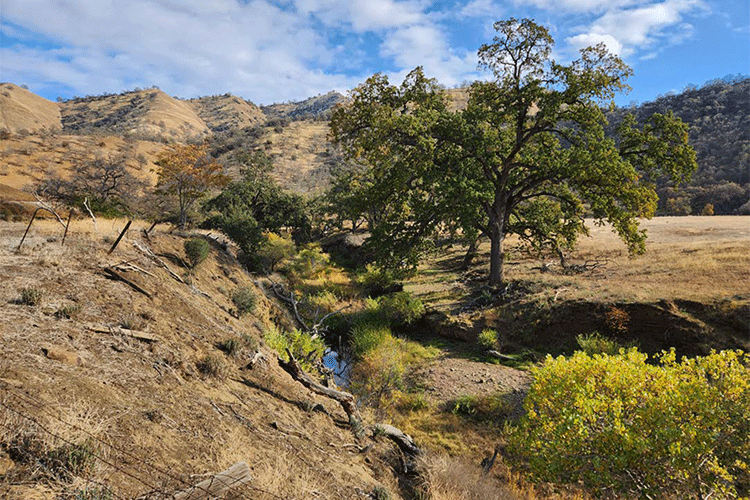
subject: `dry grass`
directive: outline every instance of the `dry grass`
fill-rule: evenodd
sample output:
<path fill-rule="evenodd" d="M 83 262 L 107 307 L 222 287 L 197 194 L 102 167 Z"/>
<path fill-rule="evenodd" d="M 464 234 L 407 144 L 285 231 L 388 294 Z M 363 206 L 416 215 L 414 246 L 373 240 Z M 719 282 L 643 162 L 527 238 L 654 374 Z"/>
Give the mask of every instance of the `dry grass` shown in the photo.
<path fill-rule="evenodd" d="M 715 301 L 747 293 L 750 287 L 750 216 L 717 216 L 713 217 L 661 217 L 643 221 L 642 226 L 648 231 L 647 250 L 645 255 L 630 258 L 623 243 L 606 227 L 592 227 L 590 237 L 583 237 L 570 257 L 571 262 L 579 264 L 598 261 L 601 265 L 591 272 L 570 275 L 563 273 L 557 260 L 532 258 L 525 254 L 517 239 L 512 237 L 507 240 L 506 280 L 534 283 L 556 300 L 593 300 L 605 302 L 657 302 L 663 300 Z M 454 266 L 462 256 L 463 249 L 455 248 L 448 254 L 426 262 L 420 277 L 406 288 L 439 308 L 452 311 L 469 290 Z M 480 276 L 487 274 L 489 243 L 485 241 L 480 248 L 480 256 L 476 269 Z M 540 267 L 549 263 L 550 272 L 541 272 Z"/>

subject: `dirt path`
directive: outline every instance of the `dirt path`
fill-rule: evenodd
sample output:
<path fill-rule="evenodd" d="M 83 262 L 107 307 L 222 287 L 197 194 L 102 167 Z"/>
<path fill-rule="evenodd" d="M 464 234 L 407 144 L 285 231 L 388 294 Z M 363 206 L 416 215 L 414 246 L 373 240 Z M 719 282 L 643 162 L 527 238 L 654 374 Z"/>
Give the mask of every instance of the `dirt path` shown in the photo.
<path fill-rule="evenodd" d="M 447 354 L 424 367 L 420 374 L 424 380 L 428 397 L 438 403 L 449 403 L 463 396 L 487 396 L 499 393 L 508 394 L 516 415 L 520 413 L 524 397 L 527 393 L 532 380 L 528 372 L 514 368 L 457 357 L 451 354 Z"/>

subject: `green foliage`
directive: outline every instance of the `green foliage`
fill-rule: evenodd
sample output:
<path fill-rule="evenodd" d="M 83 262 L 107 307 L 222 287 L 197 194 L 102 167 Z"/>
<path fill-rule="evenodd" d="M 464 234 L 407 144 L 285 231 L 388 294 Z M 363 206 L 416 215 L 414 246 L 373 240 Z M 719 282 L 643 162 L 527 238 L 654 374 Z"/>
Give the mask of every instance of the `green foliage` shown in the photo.
<path fill-rule="evenodd" d="M 42 460 L 46 467 L 56 475 L 66 481 L 70 481 L 77 476 L 84 476 L 91 473 L 95 465 L 97 449 L 91 441 L 86 441 L 79 444 L 71 444 L 69 443 L 48 452 Z"/>
<path fill-rule="evenodd" d="M 288 277 L 293 280 L 306 279 L 313 279 L 319 277 L 327 268 L 329 264 L 329 258 L 321 249 L 319 245 L 315 244 L 311 244 L 302 249 L 299 253 L 290 260 L 287 266 Z"/>
<path fill-rule="evenodd" d="M 422 318 L 426 312 L 423 304 L 420 299 L 416 298 L 408 292 L 403 291 L 383 296 L 378 299 L 378 306 L 381 312 L 394 326 L 409 325 Z"/>
<path fill-rule="evenodd" d="M 512 407 L 503 393 L 485 396 L 470 395 L 459 397 L 453 404 L 452 413 L 471 418 L 477 421 L 488 422 L 495 424 L 501 424 L 512 412 Z"/>
<path fill-rule="evenodd" d="M 270 327 L 264 333 L 264 339 L 268 346 L 275 350 L 284 359 L 288 361 L 288 357 L 286 353 L 287 348 L 298 361 L 304 370 L 310 372 L 318 369 L 317 361 L 321 358 L 326 350 L 326 346 L 321 337 L 311 335 L 296 329 L 289 331 L 285 331 L 275 327 Z"/>
<path fill-rule="evenodd" d="M 74 319 L 79 313 L 81 309 L 81 304 L 70 304 L 61 307 L 54 313 L 55 317 L 61 319 Z"/>
<path fill-rule="evenodd" d="M 602 335 L 595 331 L 589 334 L 580 334 L 576 336 L 576 342 L 583 352 L 590 356 L 597 354 L 601 354 L 614 355 L 619 354 L 620 350 L 634 347 L 633 345 L 623 345 L 616 340 Z"/>
<path fill-rule="evenodd" d="M 688 177 L 695 167 L 695 155 L 687 140 L 687 126 L 670 114 L 655 114 L 642 124 L 627 116 L 621 120 L 614 139 L 605 136 L 606 117 L 601 109 L 623 88 L 631 71 L 619 57 L 608 53 L 602 44 L 581 50 L 580 58 L 565 66 L 549 60 L 554 42 L 547 29 L 527 19 L 511 19 L 495 23 L 496 37 L 478 50 L 480 66 L 492 72 L 494 80 L 474 82 L 466 109 L 456 111 L 448 110 L 443 92 L 417 67 L 400 86 L 390 85 L 385 75 L 375 75 L 351 92 L 350 102 L 334 111 L 331 123 L 331 138 L 358 167 L 337 178 L 334 188 L 340 193 L 355 193 L 358 209 L 340 215 L 346 218 L 365 217 L 372 233 L 366 244 L 378 264 L 389 269 L 414 269 L 421 255 L 435 247 L 439 231 L 447 231 L 471 243 L 482 233 L 491 239 L 489 285 L 497 285 L 503 280 L 503 243 L 507 234 L 517 234 L 539 252 L 572 247 L 579 234 L 585 234 L 584 215 L 591 215 L 597 223 L 607 222 L 624 241 L 633 255 L 644 252 L 645 233 L 639 229 L 638 218 L 653 216 L 657 202 L 653 180 L 663 175 L 676 183 Z"/>
<path fill-rule="evenodd" d="M 242 178 L 229 184 L 221 193 L 204 204 L 203 209 L 209 216 L 205 223 L 206 227 L 219 229 L 237 244 L 248 258 L 253 258 L 265 241 L 264 233 L 269 231 L 278 233 L 282 227 L 292 228 L 292 235 L 298 243 L 309 238 L 310 224 L 304 201 L 299 195 L 284 193 L 270 176 L 272 165 L 271 160 L 261 152 L 246 157 L 246 166 L 242 170 Z"/>
<path fill-rule="evenodd" d="M 247 286 L 235 289 L 232 294 L 232 301 L 235 306 L 237 315 L 239 317 L 246 314 L 250 314 L 255 311 L 257 300 L 255 293 L 252 287 Z"/>
<path fill-rule="evenodd" d="M 192 269 L 194 269 L 202 262 L 206 259 L 209 253 L 210 247 L 207 241 L 202 238 L 192 238 L 184 242 L 184 250 L 189 264 Z"/>
<path fill-rule="evenodd" d="M 477 341 L 480 346 L 486 350 L 497 349 L 497 331 L 490 329 L 484 329 L 478 336 Z"/>
<path fill-rule="evenodd" d="M 397 286 L 397 280 L 396 273 L 392 270 L 386 269 L 370 264 L 368 264 L 363 272 L 357 275 L 356 280 L 357 282 L 367 295 L 381 294 L 385 291 L 393 289 Z"/>
<path fill-rule="evenodd" d="M 393 500 L 393 496 L 387 488 L 380 486 L 376 486 L 373 490 L 369 496 L 375 500 Z"/>
<path fill-rule="evenodd" d="M 74 494 L 74 500 L 113 500 L 114 497 L 112 493 L 108 488 L 102 487 L 88 487 L 86 488 L 77 490 Z"/>
<path fill-rule="evenodd" d="M 44 296 L 44 292 L 38 288 L 30 287 L 25 287 L 20 290 L 21 296 L 20 303 L 25 305 L 34 306 L 41 304 L 42 300 Z"/>
<path fill-rule="evenodd" d="M 748 460 L 750 449 L 750 356 L 740 351 L 726 351 L 677 362 L 673 351 L 657 357 L 658 363 L 647 363 L 647 355 L 633 349 L 614 356 L 577 353 L 571 358 L 549 358 L 534 372 L 534 381 L 525 403 L 527 414 L 517 427 L 509 429 L 509 445 L 527 462 L 532 472 L 541 480 L 568 483 L 580 481 L 592 489 L 623 493 L 632 492 L 653 498 L 690 497 L 735 498 L 738 490 L 747 490 L 750 480 Z"/>
<path fill-rule="evenodd" d="M 258 260 L 260 265 L 265 271 L 269 273 L 273 272 L 278 264 L 293 257 L 296 252 L 296 246 L 290 237 L 282 236 L 275 233 L 266 233 L 265 240 L 260 246 L 256 254 Z"/>

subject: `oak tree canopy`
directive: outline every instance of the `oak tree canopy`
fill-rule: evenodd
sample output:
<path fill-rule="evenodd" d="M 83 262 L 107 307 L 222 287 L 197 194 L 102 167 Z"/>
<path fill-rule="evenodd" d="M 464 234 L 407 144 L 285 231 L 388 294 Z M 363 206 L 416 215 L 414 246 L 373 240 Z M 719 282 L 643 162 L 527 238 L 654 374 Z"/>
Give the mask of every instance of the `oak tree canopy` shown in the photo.
<path fill-rule="evenodd" d="M 619 57 L 608 52 L 602 44 L 581 50 L 579 59 L 564 65 L 550 59 L 554 42 L 547 29 L 531 20 L 513 18 L 495 23 L 496 37 L 478 50 L 480 66 L 493 74 L 490 80 L 472 83 L 467 108 L 453 111 L 436 80 L 427 78 L 420 67 L 412 71 L 400 86 L 391 85 L 383 74 L 376 74 L 351 92 L 351 102 L 334 110 L 331 123 L 331 139 L 358 168 L 339 178 L 350 186 L 368 220 L 372 234 L 368 244 L 382 265 L 393 268 L 414 268 L 421 254 L 435 242 L 438 232 L 451 232 L 471 244 L 482 234 L 491 241 L 489 285 L 503 282 L 503 241 L 508 234 L 517 234 L 538 250 L 571 247 L 579 235 L 587 233 L 583 215 L 592 217 L 595 223 L 608 223 L 623 240 L 632 254 L 643 253 L 646 234 L 639 228 L 638 219 L 652 217 L 656 208 L 655 178 L 667 176 L 676 182 L 688 179 L 696 167 L 695 153 L 688 143 L 687 126 L 670 114 L 654 114 L 642 127 L 628 117 L 621 122 L 614 138 L 605 134 L 605 109 L 617 93 L 628 88 L 625 82 L 632 71 Z"/>

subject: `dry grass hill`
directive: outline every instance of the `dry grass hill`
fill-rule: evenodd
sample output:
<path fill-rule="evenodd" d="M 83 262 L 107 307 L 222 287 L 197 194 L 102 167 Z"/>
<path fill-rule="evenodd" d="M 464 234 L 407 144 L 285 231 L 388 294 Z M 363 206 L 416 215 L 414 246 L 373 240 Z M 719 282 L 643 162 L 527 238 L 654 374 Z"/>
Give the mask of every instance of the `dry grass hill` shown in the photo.
<path fill-rule="evenodd" d="M 262 110 L 252 103 L 230 94 L 203 97 L 189 100 L 188 102 L 208 127 L 215 133 L 255 126 L 263 123 L 266 119 Z"/>
<path fill-rule="evenodd" d="M 57 104 L 34 94 L 27 90 L 11 83 L 1 83 L 0 88 L 0 131 L 5 130 L 11 133 L 28 132 L 36 132 L 44 129 L 53 130 L 62 129 L 60 108 Z"/>

